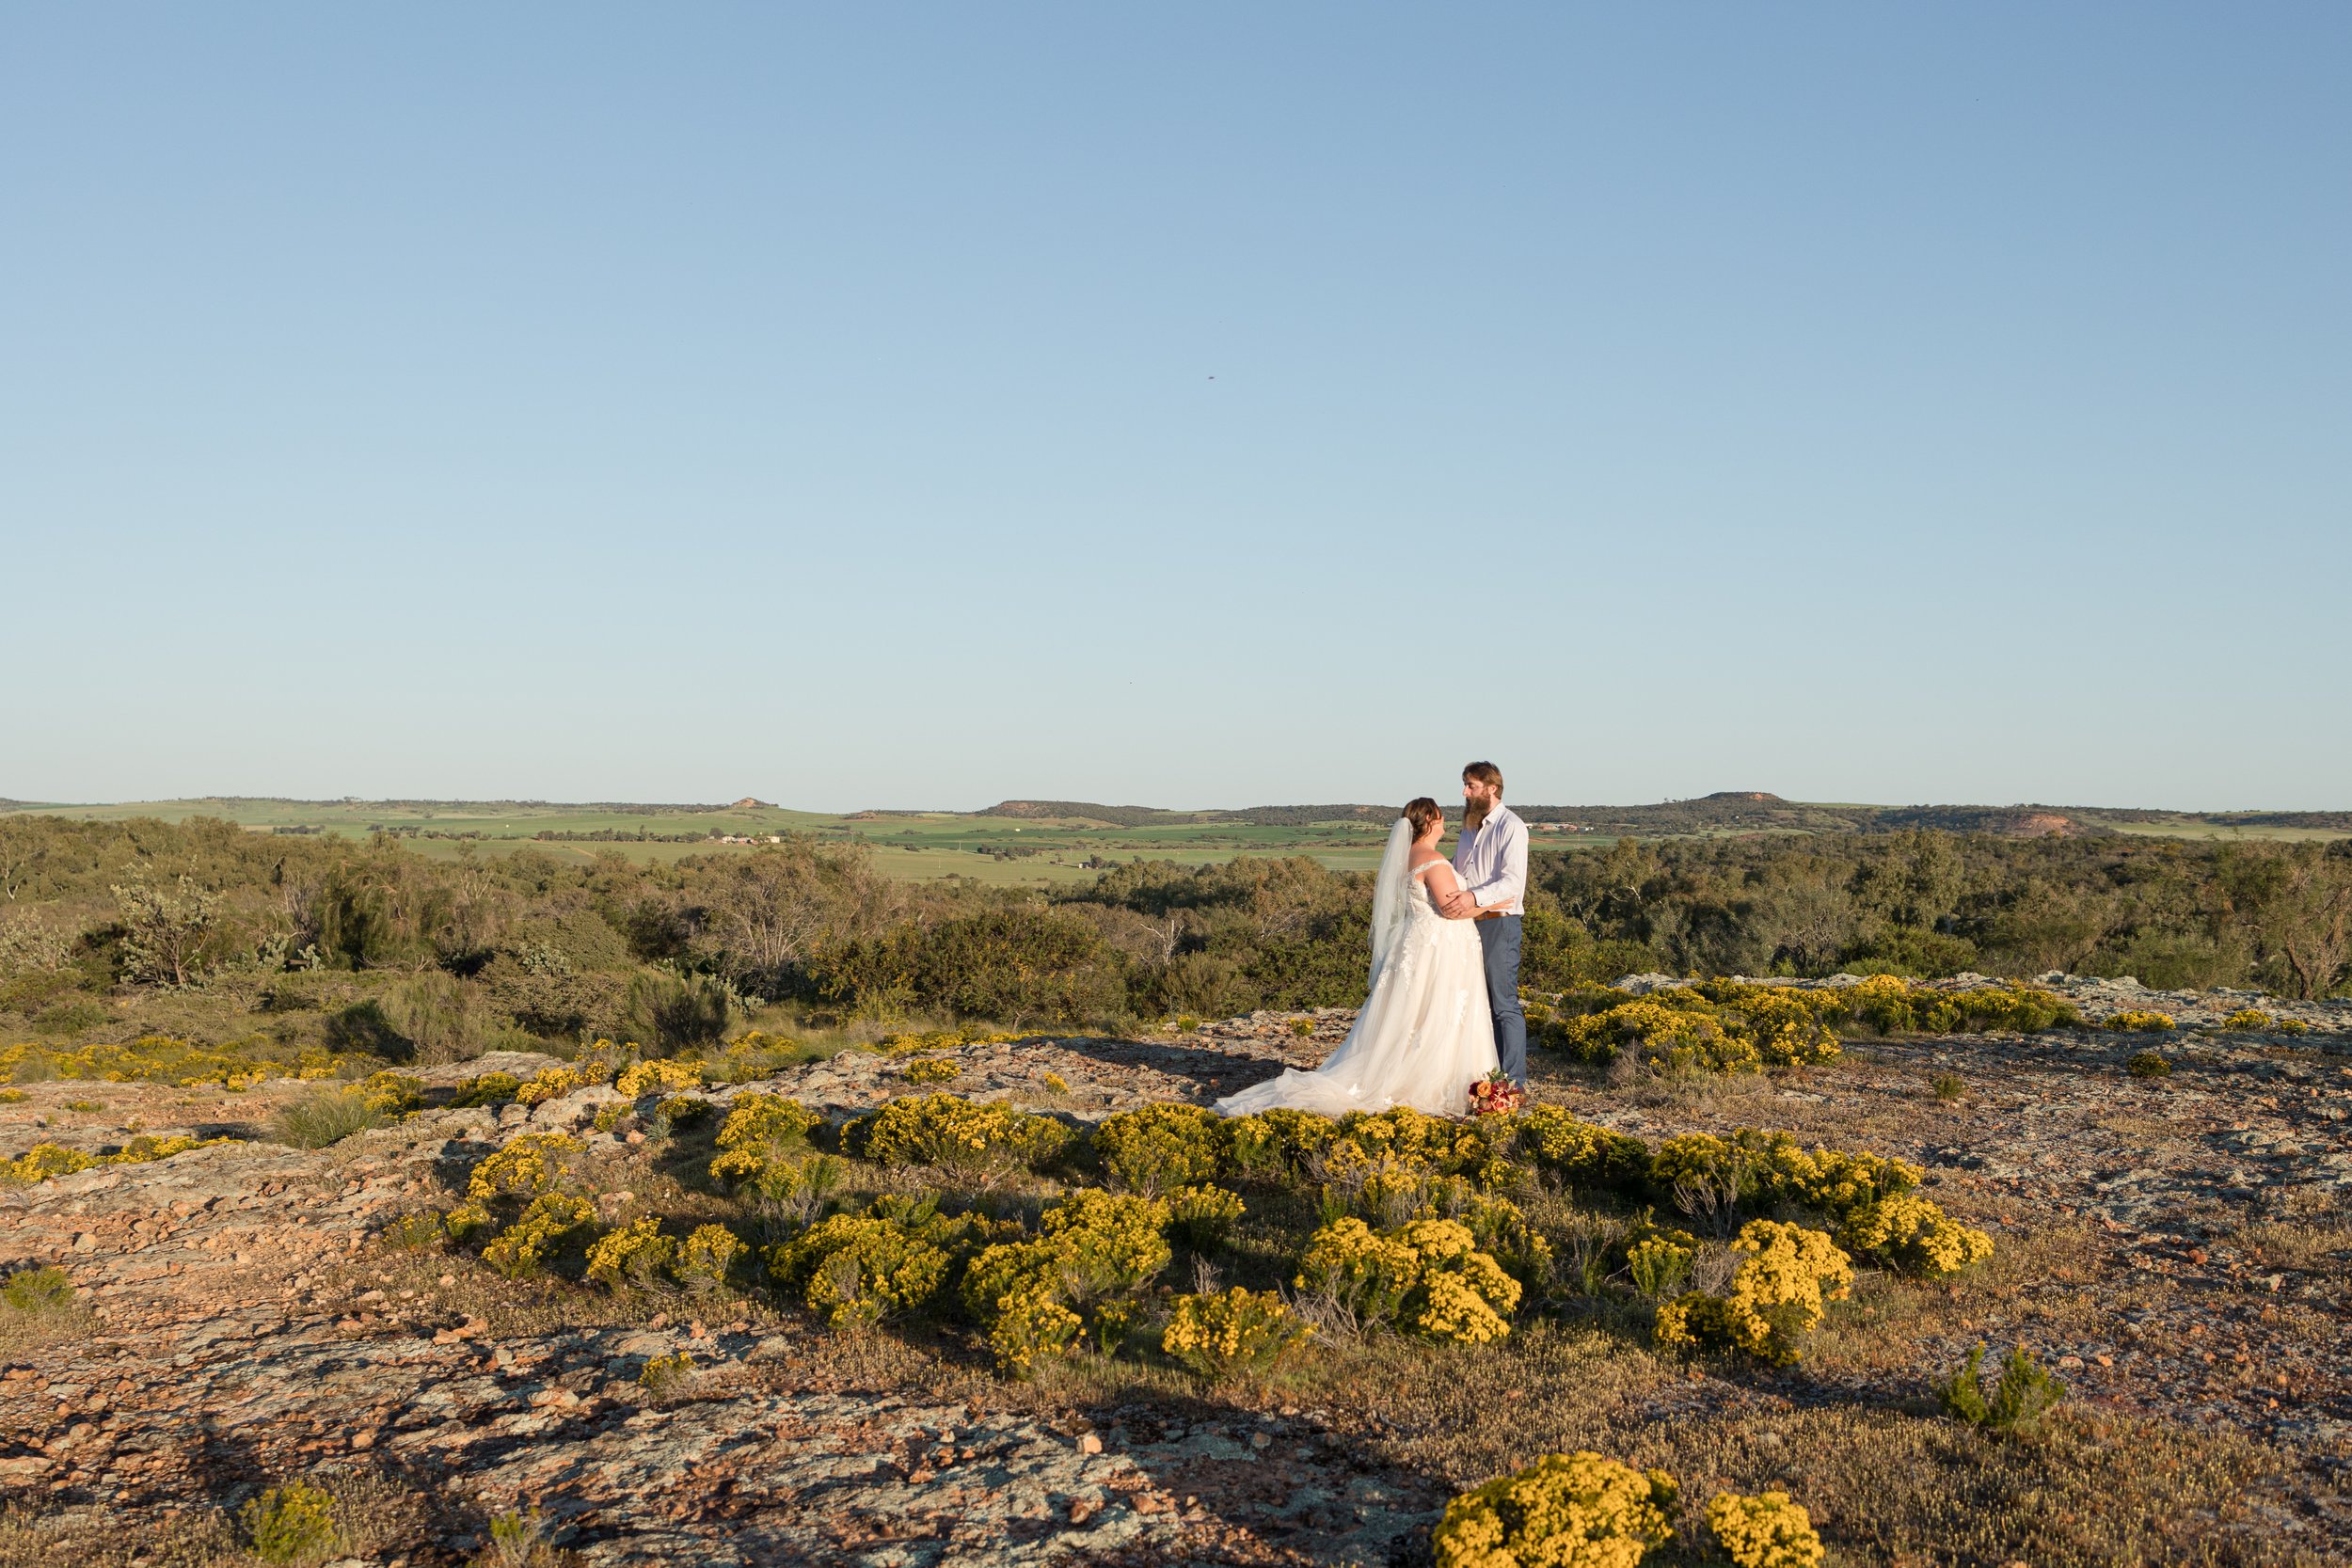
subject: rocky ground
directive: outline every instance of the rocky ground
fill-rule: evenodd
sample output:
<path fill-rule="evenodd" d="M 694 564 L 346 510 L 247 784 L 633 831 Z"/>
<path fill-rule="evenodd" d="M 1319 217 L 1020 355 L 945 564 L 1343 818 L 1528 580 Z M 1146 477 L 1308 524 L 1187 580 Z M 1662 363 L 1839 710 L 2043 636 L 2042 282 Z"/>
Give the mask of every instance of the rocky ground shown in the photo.
<path fill-rule="evenodd" d="M 263 1484 L 307 1473 L 336 1482 L 352 1561 L 398 1568 L 466 1561 L 501 1512 L 537 1510 L 549 1538 L 586 1563 L 1016 1564 L 1055 1560 L 1410 1562 L 1458 1477 L 1376 1413 L 1160 1393 L 1058 1400 L 906 1351 L 884 1337 L 849 1346 L 796 1316 L 740 1302 L 653 1316 L 548 1304 L 441 1253 L 392 1246 L 383 1232 L 404 1212 L 445 1204 L 471 1163 L 517 1130 L 579 1130 L 623 1163 L 640 1150 L 588 1125 L 612 1091 L 594 1088 L 532 1109 L 434 1110 L 315 1153 L 246 1141 L 0 1192 L 0 1268 L 61 1263 L 83 1303 L 70 1320 L 12 1327 L 0 1345 L 0 1563 L 236 1561 L 230 1518 Z M 1832 1339 L 1801 1372 L 1720 1367 L 1652 1378 L 1634 1414 L 1655 1423 L 1738 1406 L 1916 1408 L 1926 1377 L 1979 1340 L 2032 1342 L 2094 1410 L 2227 1436 L 2276 1469 L 2239 1516 L 2212 1524 L 2295 1544 L 2287 1560 L 2334 1560 L 2352 1532 L 2344 1489 L 2352 1469 L 2351 1005 L 2295 1010 L 2315 1028 L 2301 1038 L 2064 1032 L 1852 1041 L 1845 1061 L 1795 1077 L 1628 1085 L 1542 1063 L 1539 1092 L 1590 1119 L 1649 1134 L 1756 1124 L 1899 1154 L 1930 1167 L 1931 1196 L 2001 1239 L 2005 1267 Z M 954 1092 L 1089 1118 L 1155 1099 L 1200 1101 L 1328 1052 L 1349 1014 L 1236 1020 L 1148 1041 L 1075 1038 L 960 1048 Z M 294 1085 L 230 1093 L 135 1085 L 43 1084 L 0 1110 L 0 1156 L 44 1139 L 103 1149 L 137 1132 L 253 1134 Z M 904 1059 L 850 1053 L 758 1085 L 843 1115 L 908 1090 Z M 2131 1006 L 2214 1022 L 2247 998 L 2161 996 L 2107 982 L 2063 981 L 2094 1015 Z M 697 1370 L 659 1393 L 637 1382 L 648 1360 L 685 1350 Z M 2132 1078 L 2122 1061 L 2152 1042 L 2174 1063 L 2169 1078 Z"/>

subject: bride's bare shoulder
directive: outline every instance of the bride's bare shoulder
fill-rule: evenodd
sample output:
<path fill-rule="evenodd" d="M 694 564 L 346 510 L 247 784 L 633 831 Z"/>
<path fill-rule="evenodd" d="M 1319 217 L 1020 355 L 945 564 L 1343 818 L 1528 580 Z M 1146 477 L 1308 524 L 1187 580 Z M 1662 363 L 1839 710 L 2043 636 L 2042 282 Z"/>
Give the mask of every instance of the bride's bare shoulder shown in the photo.
<path fill-rule="evenodd" d="M 1434 850 L 1416 851 L 1410 863 L 1410 870 L 1416 873 L 1434 864 L 1449 863 L 1444 857 Z"/>

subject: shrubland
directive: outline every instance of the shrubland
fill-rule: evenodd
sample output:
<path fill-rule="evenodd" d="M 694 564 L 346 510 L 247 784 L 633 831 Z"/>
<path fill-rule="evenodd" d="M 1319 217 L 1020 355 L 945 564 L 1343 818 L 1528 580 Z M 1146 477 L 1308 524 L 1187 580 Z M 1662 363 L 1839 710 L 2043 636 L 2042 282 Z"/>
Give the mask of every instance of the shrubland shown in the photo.
<path fill-rule="evenodd" d="M 0 819 L 0 1038 L 87 1052 L 150 1037 L 234 1046 L 236 1060 L 453 1062 L 499 1047 L 542 1048 L 602 1037 L 633 1039 L 660 1056 L 709 1050 L 754 1025 L 805 1037 L 813 1027 L 877 1034 L 921 1019 L 1065 1027 L 1354 1004 L 1360 994 L 1369 880 L 1301 859 L 1243 859 L 1216 867 L 1136 863 L 1053 895 L 883 879 L 858 847 L 803 840 L 650 867 L 610 854 L 583 866 L 535 850 L 431 861 L 381 835 L 367 842 L 251 834 L 220 821 L 101 823 L 16 813 Z M 2352 847 L 2105 839 L 2021 841 L 1915 830 L 1888 834 L 1637 843 L 1535 856 L 1521 978 L 1537 992 L 1574 992 L 1630 972 L 1756 975 L 2131 973 L 2153 986 L 2257 984 L 2292 998 L 2330 994 L 2352 976 Z M 1753 1049 L 1760 1064 L 1805 1059 L 1810 1018 L 1764 1018 L 1726 995 L 1714 1023 L 1682 1020 L 1687 1036 L 1661 1053 L 1699 1061 Z M 4 1065 L 18 1077 L 78 1070 L 21 1057 Z M 1875 1028 L 1950 1026 L 1873 1016 Z"/>

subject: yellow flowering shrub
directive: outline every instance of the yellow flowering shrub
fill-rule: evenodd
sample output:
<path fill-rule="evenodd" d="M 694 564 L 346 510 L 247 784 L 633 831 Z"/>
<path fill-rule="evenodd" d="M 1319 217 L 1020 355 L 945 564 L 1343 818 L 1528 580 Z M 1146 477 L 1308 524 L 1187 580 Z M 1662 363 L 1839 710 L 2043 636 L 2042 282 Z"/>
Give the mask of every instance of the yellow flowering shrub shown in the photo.
<path fill-rule="evenodd" d="M 1206 1251 L 1221 1243 L 1245 1212 L 1245 1204 L 1238 1195 L 1212 1184 L 1181 1188 L 1168 1196 L 1168 1227 L 1195 1251 Z"/>
<path fill-rule="evenodd" d="M 1649 1148 L 1640 1139 L 1583 1122 L 1556 1106 L 1532 1105 L 1504 1118 L 1518 1152 L 1532 1157 L 1538 1167 L 1560 1177 L 1576 1188 L 1635 1189 L 1647 1179 L 1651 1162 Z"/>
<path fill-rule="evenodd" d="M 1659 1308 L 1653 1338 L 1661 1347 L 1729 1347 L 1781 1364 L 1794 1364 L 1802 1337 L 1820 1323 L 1827 1302 L 1845 1298 L 1851 1291 L 1851 1259 L 1826 1233 L 1779 1222 L 1756 1220 L 1744 1225 L 1732 1249 L 1745 1256 L 1722 1297 L 1692 1291 Z"/>
<path fill-rule="evenodd" d="M 713 1102 L 698 1096 L 689 1095 L 673 1095 L 660 1101 L 656 1108 L 655 1118 L 664 1132 L 698 1122 L 710 1115 Z"/>
<path fill-rule="evenodd" d="M 581 1152 L 584 1146 L 576 1138 L 564 1133 L 547 1132 L 521 1134 L 476 1164 L 469 1177 L 468 1198 L 484 1203 L 501 1197 L 533 1197 L 550 1192 L 564 1174 L 570 1158 Z"/>
<path fill-rule="evenodd" d="M 1679 1189 L 1712 1188 L 1736 1200 L 1754 1197 L 1756 1187 L 1755 1162 L 1735 1140 L 1708 1133 L 1688 1133 L 1667 1138 L 1657 1149 L 1651 1164 L 1650 1179 L 1653 1189 L 1661 1196 L 1672 1198 Z"/>
<path fill-rule="evenodd" d="M 1779 1490 L 1753 1496 L 1721 1492 L 1706 1506 L 1705 1516 L 1720 1548 L 1735 1568 L 1818 1568 L 1825 1550 L 1811 1523 L 1808 1511 Z"/>
<path fill-rule="evenodd" d="M 874 1048 L 883 1054 L 910 1054 L 921 1052 L 953 1049 L 967 1046 L 981 1046 L 1013 1043 L 1032 1037 L 1024 1034 L 983 1030 L 969 1027 L 922 1032 L 902 1032 L 884 1037 Z"/>
<path fill-rule="evenodd" d="M 2103 1027 L 2114 1032 L 2154 1033 L 2171 1031 L 2175 1026 L 2175 1021 L 2169 1015 L 2157 1011 L 2143 1009 L 2127 1009 L 2114 1013 L 2104 1021 Z"/>
<path fill-rule="evenodd" d="M 1072 1290 L 1080 1300 L 1139 1290 L 1165 1267 L 1173 1255 L 1164 1234 L 1170 1218 L 1170 1207 L 1162 1200 L 1079 1188 L 1044 1211 L 1041 1224 L 1046 1239 L 1062 1246 Z"/>
<path fill-rule="evenodd" d="M 190 1135 L 161 1136 L 141 1134 L 112 1155 L 96 1155 L 47 1142 L 37 1143 L 24 1154 L 9 1161 L 0 1161 L 0 1186 L 35 1184 L 54 1178 L 101 1166 L 140 1164 L 165 1159 L 192 1148 L 239 1141 L 227 1135 L 203 1140 Z"/>
<path fill-rule="evenodd" d="M 649 1094 L 699 1089 L 704 1085 L 704 1072 L 699 1063 L 666 1059 L 652 1059 L 634 1063 L 622 1070 L 614 1081 L 613 1087 L 623 1098 L 634 1101 Z"/>
<path fill-rule="evenodd" d="M 1169 1206 L 1157 1199 L 1082 1188 L 1045 1211 L 1039 1239 L 991 1244 L 972 1259 L 961 1291 L 968 1311 L 986 1332 L 1001 1370 L 1025 1377 L 1041 1361 L 1065 1352 L 1090 1321 L 1105 1350 L 1111 1349 L 1133 1319 L 1129 1300 L 1165 1268 L 1172 1255 L 1162 1230 L 1169 1221 Z"/>
<path fill-rule="evenodd" d="M 1070 1092 L 1070 1085 L 1067 1080 L 1059 1073 L 1049 1070 L 1042 1075 L 1041 1081 L 1044 1087 L 1056 1094 L 1066 1094 Z"/>
<path fill-rule="evenodd" d="M 291 1049 L 259 1038 L 213 1047 L 161 1035 L 142 1037 L 128 1043 L 100 1043 L 67 1049 L 30 1043 L 0 1048 L 0 1080 L 20 1075 L 20 1069 L 30 1062 L 48 1078 L 113 1082 L 153 1082 L 185 1087 L 215 1084 L 239 1090 L 272 1078 L 313 1080 L 334 1078 L 348 1066 L 365 1066 L 375 1058 L 329 1053 L 314 1047 Z"/>
<path fill-rule="evenodd" d="M 1655 996 L 1637 999 L 1565 1023 L 1563 1036 L 1567 1050 L 1590 1062 L 1606 1062 L 1629 1048 L 1645 1060 L 1662 1067 L 1734 1072 L 1760 1068 L 1763 1059 L 1745 1031 L 1728 1027 L 1692 992 L 1679 1006 L 1672 1006 Z"/>
<path fill-rule="evenodd" d="M 1662 1470 L 1640 1472 L 1588 1449 L 1570 1454 L 1549 1454 L 1515 1475 L 1500 1478 L 1452 1500 L 1430 1541 L 1437 1568 L 1634 1568 L 1647 1551 L 1673 1539 L 1669 1518 L 1677 1502 L 1677 1488 Z"/>
<path fill-rule="evenodd" d="M 1925 1175 L 1919 1167 L 1891 1157 L 1836 1150 L 1819 1146 L 1807 1151 L 1788 1132 L 1740 1128 L 1728 1138 L 1704 1133 L 1682 1134 L 1663 1141 L 1652 1160 L 1651 1186 L 1661 1198 L 1673 1199 L 1692 1188 L 1710 1188 L 1739 1202 L 1786 1203 L 1814 1208 L 1840 1216 L 1887 1195 L 1912 1190 Z"/>
<path fill-rule="evenodd" d="M 1453 1191 L 1441 1195 L 1445 1201 L 1430 1206 L 1416 1218 L 1457 1218 L 1470 1229 L 1479 1248 L 1494 1257 L 1523 1288 L 1539 1291 L 1549 1284 L 1555 1264 L 1550 1242 L 1527 1221 L 1517 1202 L 1489 1193 L 1468 1193 L 1466 1201 L 1454 1203 Z"/>
<path fill-rule="evenodd" d="M 1084 1326 L 1084 1320 L 1067 1305 L 1060 1248 L 1048 1241 L 995 1243 L 982 1250 L 967 1269 L 961 1289 L 965 1307 L 985 1331 L 998 1369 L 1009 1375 L 1026 1377 L 1041 1362 L 1066 1352 Z"/>
<path fill-rule="evenodd" d="M 0 1172 L 10 1184 L 26 1185 L 91 1168 L 102 1163 L 100 1157 L 80 1149 L 65 1148 L 51 1142 L 44 1141 L 34 1144 L 26 1153 L 0 1165 Z"/>
<path fill-rule="evenodd" d="M 1850 1213 L 1838 1234 L 1839 1244 L 1851 1254 L 1870 1257 L 1899 1272 L 1925 1277 L 1943 1277 L 1990 1258 L 1994 1246 L 1987 1232 L 1964 1226 L 1947 1217 L 1936 1203 L 1907 1192 L 1880 1199 Z"/>
<path fill-rule="evenodd" d="M 0 1164 L 0 1179 L 12 1185 L 30 1185 L 60 1176 L 72 1174 L 94 1167 L 102 1163 L 101 1157 L 42 1140 L 35 1144 L 25 1154 Z"/>
<path fill-rule="evenodd" d="M 1362 1219 L 1350 1215 L 1325 1223 L 1311 1239 L 1294 1282 L 1298 1289 L 1317 1291 L 1367 1326 L 1392 1321 L 1420 1275 L 1420 1259 L 1398 1239 L 1374 1230 Z"/>
<path fill-rule="evenodd" d="M 872 1214 L 836 1214 L 822 1220 L 788 1243 L 769 1250 L 770 1272 L 780 1288 L 838 1329 L 875 1323 L 926 1307 L 946 1282 L 954 1260 L 949 1251 L 899 1220 Z"/>
<path fill-rule="evenodd" d="M 1332 1118 L 1293 1108 L 1279 1108 L 1229 1120 L 1227 1130 L 1233 1166 L 1237 1171 L 1271 1176 L 1295 1174 L 1340 1136 L 1338 1125 Z"/>
<path fill-rule="evenodd" d="M 674 1278 L 690 1291 L 707 1291 L 724 1284 L 733 1269 L 748 1250 L 744 1243 L 724 1226 L 707 1223 L 695 1227 L 679 1244 L 670 1267 Z"/>
<path fill-rule="evenodd" d="M 1771 1068 L 1826 1063 L 1840 1055 L 1840 1045 L 1829 1023 L 1836 1009 L 1833 992 L 1785 986 L 1769 986 L 1741 982 L 1713 981 L 1695 988 L 1703 996 L 1724 1009 L 1736 1026 L 1752 1040 L 1763 1064 Z"/>
<path fill-rule="evenodd" d="M 711 1177 L 727 1182 L 755 1179 L 777 1163 L 789 1161 L 805 1149 L 807 1134 L 822 1124 L 822 1117 L 784 1096 L 753 1091 L 737 1097 L 715 1139 L 718 1153 L 708 1168 Z"/>
<path fill-rule="evenodd" d="M 1275 1291 L 1255 1292 L 1237 1286 L 1216 1294 L 1186 1294 L 1177 1297 L 1162 1337 L 1163 1350 L 1201 1376 L 1214 1381 L 1266 1370 L 1305 1337 L 1305 1327 Z"/>
<path fill-rule="evenodd" d="M 1320 1181 L 1322 1198 L 1327 1210 L 1352 1211 L 1385 1226 L 1399 1223 L 1426 1204 L 1432 1184 L 1441 1180 L 1435 1166 L 1416 1155 L 1381 1148 L 1368 1150 L 1359 1142 L 1342 1138 L 1310 1160 L 1307 1174 Z"/>
<path fill-rule="evenodd" d="M 1232 1146 L 1224 1118 L 1202 1107 L 1179 1104 L 1155 1104 L 1106 1117 L 1091 1132 L 1092 1148 L 1106 1172 L 1121 1185 L 1138 1193 L 1156 1194 L 1177 1187 L 1213 1180 L 1222 1173 Z"/>
<path fill-rule="evenodd" d="M 2275 1028 L 2279 1021 L 2271 1014 L 2259 1009 L 2248 1007 L 2234 1010 L 2215 1027 L 2223 1032 L 2266 1032 Z"/>
<path fill-rule="evenodd" d="M 1059 1152 L 1069 1140 L 1069 1132 L 1054 1119 L 1017 1111 L 999 1103 L 975 1103 L 946 1093 L 898 1099 L 848 1124 L 843 1131 L 843 1147 L 850 1153 L 890 1164 L 938 1166 L 975 1176 L 988 1176 L 1019 1164 L 1034 1164 Z"/>
<path fill-rule="evenodd" d="M 1385 1153 L 1406 1162 L 1424 1164 L 1452 1175 L 1482 1164 L 1493 1153 L 1486 1127 L 1434 1116 L 1408 1106 L 1397 1106 L 1382 1113 L 1351 1113 L 1338 1121 L 1339 1136 L 1375 1157 Z"/>
<path fill-rule="evenodd" d="M 1480 1249 L 1470 1228 L 1454 1220 L 1421 1219 L 1379 1233 L 1353 1215 L 1324 1224 L 1310 1240 L 1294 1283 L 1300 1289 L 1317 1291 L 1366 1327 L 1386 1324 L 1438 1341 L 1482 1343 L 1509 1334 L 1509 1316 L 1519 1305 L 1523 1288 L 1491 1255 Z"/>
<path fill-rule="evenodd" d="M 515 1097 L 521 1104 L 534 1105 L 567 1095 L 596 1081 L 580 1066 L 575 1064 L 546 1069 L 519 1085 Z"/>
<path fill-rule="evenodd" d="M 512 1074 L 502 1071 L 492 1071 L 466 1081 L 450 1102 L 453 1107 L 463 1108 L 500 1105 L 516 1100 L 522 1083 Z"/>
<path fill-rule="evenodd" d="M 1688 1231 L 1644 1223 L 1629 1236 L 1626 1250 L 1626 1269 L 1636 1290 L 1645 1296 L 1657 1298 L 1673 1294 L 1689 1277 L 1698 1251 L 1698 1240 Z"/>
<path fill-rule="evenodd" d="M 423 1106 L 423 1081 L 412 1076 L 387 1070 L 375 1073 L 363 1080 L 358 1086 L 363 1103 L 368 1110 L 388 1117 L 405 1117 Z"/>
<path fill-rule="evenodd" d="M 641 1370 L 637 1379 L 639 1385 L 657 1397 L 667 1395 L 691 1380 L 696 1371 L 695 1364 L 690 1352 L 679 1350 L 649 1357 Z"/>
<path fill-rule="evenodd" d="M 2073 1002 L 2036 986 L 1991 985 L 1963 989 L 1923 985 L 1892 975 L 1868 976 L 1855 985 L 1824 992 L 1835 999 L 1830 1016 L 1857 1019 L 1881 1034 L 1902 1032 L 1943 1033 L 1989 1028 L 2029 1033 L 2056 1027 L 2079 1027 L 2084 1021 Z"/>
<path fill-rule="evenodd" d="M 659 1220 L 647 1215 L 608 1232 L 588 1248 L 584 1277 L 603 1283 L 616 1291 L 627 1288 L 650 1289 L 660 1283 L 675 1254 L 675 1241 L 661 1234 Z"/>
<path fill-rule="evenodd" d="M 951 1082 L 961 1075 L 961 1067 L 951 1058 L 935 1057 L 913 1061 L 902 1070 L 901 1076 L 906 1082 L 914 1084 L 938 1084 Z"/>
<path fill-rule="evenodd" d="M 565 1246 L 596 1223 L 595 1204 L 584 1197 L 548 1191 L 534 1198 L 516 1219 L 484 1246 L 483 1260 L 512 1278 L 523 1278 L 540 1272 Z"/>

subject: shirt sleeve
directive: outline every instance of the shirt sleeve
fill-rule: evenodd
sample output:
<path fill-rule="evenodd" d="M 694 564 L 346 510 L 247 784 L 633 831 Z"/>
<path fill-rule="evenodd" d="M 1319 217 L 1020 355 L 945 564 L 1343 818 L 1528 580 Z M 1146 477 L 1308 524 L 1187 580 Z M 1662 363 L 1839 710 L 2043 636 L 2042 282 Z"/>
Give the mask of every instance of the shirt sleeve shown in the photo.
<path fill-rule="evenodd" d="M 1482 908 L 1504 905 L 1523 898 L 1527 879 L 1528 839 L 1524 825 L 1514 816 L 1502 823 L 1502 842 L 1494 859 L 1494 869 L 1486 879 L 1470 890 L 1475 902 Z"/>

